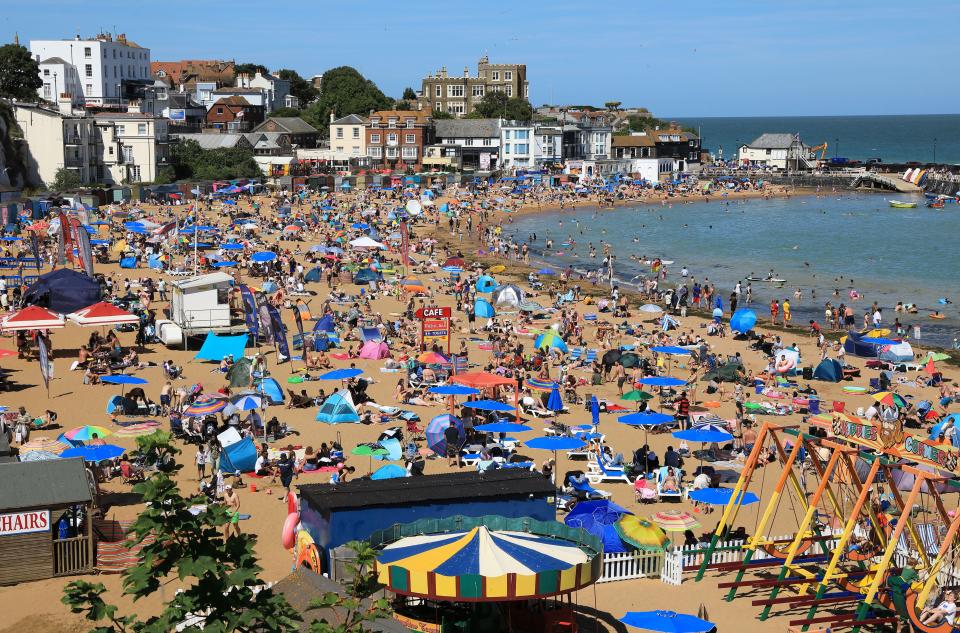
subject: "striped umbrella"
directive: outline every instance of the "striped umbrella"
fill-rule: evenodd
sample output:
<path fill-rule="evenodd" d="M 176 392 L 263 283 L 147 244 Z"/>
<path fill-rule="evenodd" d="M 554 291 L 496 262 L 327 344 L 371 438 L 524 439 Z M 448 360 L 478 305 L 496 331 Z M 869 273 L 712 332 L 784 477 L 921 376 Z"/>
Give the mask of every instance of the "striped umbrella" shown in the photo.
<path fill-rule="evenodd" d="M 550 380 L 545 380 L 537 378 L 530 378 L 525 381 L 525 385 L 531 389 L 536 390 L 550 392 L 559 387 L 557 382 Z"/>
<path fill-rule="evenodd" d="M 59 459 L 60 455 L 49 451 L 41 450 L 35 450 L 21 454 L 20 459 L 21 462 L 47 461 L 48 460 Z"/>
<path fill-rule="evenodd" d="M 462 421 L 458 418 L 449 414 L 442 414 L 436 416 L 430 421 L 425 430 L 425 435 L 428 447 L 438 455 L 445 456 L 447 449 L 447 445 L 444 433 L 452 421 L 459 432 L 459 439 L 461 446 L 465 440 L 465 433 Z"/>
<path fill-rule="evenodd" d="M 74 428 L 65 432 L 64 435 L 67 439 L 74 441 L 88 441 L 97 438 L 103 438 L 113 434 L 113 432 L 106 428 L 94 425 L 86 425 Z"/>
<path fill-rule="evenodd" d="M 906 406 L 904 399 L 898 394 L 887 391 L 883 391 L 870 395 L 876 401 L 887 406 L 891 407 L 895 406 L 899 408 L 902 408 Z"/>
<path fill-rule="evenodd" d="M 689 529 L 699 528 L 700 524 L 690 513 L 682 510 L 675 510 L 671 509 L 658 512 L 653 515 L 652 520 L 665 531 L 674 532 L 682 532 Z"/>
<path fill-rule="evenodd" d="M 670 544 L 670 540 L 661 528 L 648 520 L 629 514 L 624 514 L 615 524 L 615 530 L 622 540 L 639 549 L 648 551 L 663 550 Z"/>
<path fill-rule="evenodd" d="M 441 365 L 450 364 L 450 359 L 442 354 L 432 351 L 428 351 L 417 356 L 417 361 L 422 364 L 429 365 Z"/>
<path fill-rule="evenodd" d="M 240 395 L 234 399 L 233 404 L 238 410 L 245 411 L 254 410 L 260 408 L 262 405 L 262 399 L 256 395 Z"/>
<path fill-rule="evenodd" d="M 557 349 L 564 353 L 568 351 L 567 343 L 553 330 L 547 330 L 536 338 L 533 345 L 538 349 L 549 348 Z"/>
<path fill-rule="evenodd" d="M 19 450 L 21 454 L 32 451 L 47 451 L 55 454 L 59 454 L 66 450 L 69 446 L 54 439 L 43 437 L 35 437 L 35 438 L 20 446 Z"/>
<path fill-rule="evenodd" d="M 202 416 L 216 413 L 224 409 L 227 405 L 227 401 L 222 399 L 212 399 L 198 400 L 184 410 L 184 415 L 189 416 Z"/>
<path fill-rule="evenodd" d="M 160 426 L 159 423 L 153 422 L 145 422 L 122 427 L 114 434 L 118 437 L 139 437 L 153 434 L 160 430 Z"/>

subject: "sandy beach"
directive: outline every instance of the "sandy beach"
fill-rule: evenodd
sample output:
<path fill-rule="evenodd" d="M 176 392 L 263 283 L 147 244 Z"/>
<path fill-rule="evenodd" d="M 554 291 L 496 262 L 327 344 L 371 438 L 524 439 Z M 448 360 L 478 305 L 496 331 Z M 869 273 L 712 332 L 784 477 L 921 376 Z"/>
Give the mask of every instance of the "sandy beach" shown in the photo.
<path fill-rule="evenodd" d="M 702 603 L 720 631 L 762 632 L 787 630 L 786 617 L 762 622 L 755 617 L 759 610 L 746 599 L 727 604 L 716 585 L 723 578 L 713 573 L 699 585 L 686 576 L 681 586 L 670 586 L 655 578 L 603 583 L 574 595 L 574 602 L 586 607 L 585 618 L 599 613 L 599 625 L 607 630 L 624 630 L 616 621 L 627 610 L 661 607 L 695 614 Z M 57 412 L 62 430 L 90 423 L 116 430 L 104 408 L 108 399 L 117 392 L 114 386 L 83 384 L 83 371 L 68 371 L 91 330 L 70 324 L 53 332 L 55 374 L 47 395 L 36 362 L 7 357 L 2 364 L 22 388 L 0 395 L 0 403 L 12 409 L 23 405 L 32 416 L 49 409 Z M 63 585 L 74 578 L 55 579 L 0 588 L 0 600 L 7 605 L 0 632 L 86 630 L 83 622 L 60 603 Z M 257 492 L 240 489 L 242 512 L 252 515 L 240 528 L 259 537 L 256 546 L 265 581 L 277 581 L 289 573 L 294 561 L 279 541 L 286 510 L 280 485 L 259 480 Z M 478 262 L 485 269 L 501 263 L 506 269 L 495 277 L 524 286 L 530 299 L 545 306 L 553 302 L 548 289 L 531 292 L 526 276 L 532 269 L 519 261 L 477 255 L 482 246 L 474 232 L 451 233 L 443 219 L 434 224 L 415 226 L 416 241 L 430 236 L 438 241 L 434 259 L 442 263 L 447 255 L 461 250 L 468 263 Z M 300 434 L 276 442 L 276 449 L 292 444 L 315 447 L 338 440 L 347 450 L 362 442 L 375 441 L 385 425 L 344 424 L 333 426 L 315 422 L 316 407 L 294 410 L 275 405 L 267 410 Z M 761 375 L 768 360 L 748 347 L 748 341 L 706 335 L 709 318 L 690 312 L 671 335 L 701 336 L 720 359 L 741 353 L 748 375 Z M 183 376 L 176 386 L 202 383 L 206 391 L 217 390 L 223 381 L 214 364 L 194 360 L 195 353 L 152 344 L 140 352 L 141 360 L 159 364 L 168 359 L 183 367 Z M 396 405 L 393 395 L 399 375 L 383 372 L 384 361 L 352 359 L 332 361 L 335 368 L 353 362 L 373 381 L 367 391 L 378 404 Z M 600 427 L 608 445 L 628 459 L 644 442 L 644 431 L 616 423 L 616 414 L 602 414 Z M 804 365 L 817 365 L 821 351 L 806 325 L 772 329 L 761 323 L 757 332 L 781 338 L 799 349 Z M 127 486 L 117 479 L 101 485 L 109 505 L 108 518 L 132 519 L 141 508 Z M 724 393 L 706 396 L 701 382 L 692 411 L 715 414 L 726 420 L 736 418 L 731 384 L 724 384 Z M 870 396 L 845 393 L 842 383 L 813 382 L 823 403 L 842 401 L 849 412 L 870 406 Z M 433 296 L 416 298 L 416 305 L 456 306 L 456 300 L 443 283 L 448 276 L 438 269 L 416 277 L 427 284 Z M 463 312 L 455 312 L 452 350 L 466 342 L 470 361 L 482 367 L 492 358 L 469 333 Z M 639 326 L 635 334 L 617 333 L 615 344 L 633 344 L 651 337 L 658 327 L 636 312 L 640 299 L 629 292 L 630 308 L 626 321 Z M 160 601 L 132 604 L 120 594 L 121 577 L 115 574 L 85 577 L 110 588 L 109 599 L 125 611 L 152 612 Z M 601 484 L 597 487 L 612 493 L 615 502 L 644 517 L 668 504 L 640 505 L 635 501 L 633 487 L 626 484 Z M 611 376 L 603 385 L 590 385 L 591 371 L 589 366 L 571 368 L 571 374 L 588 382 L 577 391 L 620 403 L 618 386 Z M 178 460 L 185 465 L 178 478 L 182 492 L 194 492 L 198 485 L 193 446 L 186 446 Z M 553 207 L 533 201 L 512 204 L 512 213 L 493 212 L 488 224 L 507 223 L 519 215 L 538 213 Z M 278 364 L 273 349 L 264 348 L 269 372 L 286 388 L 286 379 L 304 366 L 300 360 Z M 162 278 L 162 274 L 150 269 L 120 270 L 114 254 L 110 265 L 97 264 L 97 271 L 118 278 Z M 389 315 L 403 312 L 407 301 L 383 292 L 370 301 L 370 312 Z M 299 242 L 284 240 L 279 233 L 262 235 L 265 244 L 306 251 L 319 235 L 307 229 Z M 939 400 L 938 389 L 913 385 L 917 372 L 907 373 L 911 382 L 900 386 L 900 391 L 916 400 Z M 153 365 L 136 373 L 149 381 L 144 390 L 155 402 L 164 380 L 161 368 Z M 583 321 L 584 341 L 596 349 L 597 323 L 623 321 L 601 313 L 597 321 Z M 771 533 L 790 534 L 797 530 L 795 515 L 785 511 L 777 515 Z M 650 435 L 648 443 L 659 455 L 678 442 L 667 433 Z M 566 425 L 589 423 L 589 412 L 579 405 L 559 418 Z M 308 303 L 318 310 L 328 294 L 327 284 L 307 283 L 305 288 L 316 293 Z M 419 414 L 422 426 L 446 407 L 440 403 L 429 406 L 407 406 Z M 771 491 L 780 468 L 775 464 L 754 490 L 763 496 Z M 764 503 L 744 509 L 738 523 L 753 526 Z M 692 369 L 688 362 L 674 360 L 670 369 L 673 375 L 687 380 Z M 713 530 L 721 513 L 698 514 L 702 532 Z M 609 296 L 609 288 L 579 282 L 584 295 Z M 682 199 L 666 200 L 652 198 L 628 202 L 675 205 L 674 212 L 682 213 Z M 427 460 L 426 474 L 450 471 L 445 459 Z M 295 484 L 325 482 L 329 474 L 300 474 Z M 767 419 L 784 424 L 803 424 L 801 413 Z M 350 458 L 358 477 L 367 473 L 367 458 Z M 957 380 L 959 371 L 945 363 L 937 363 L 948 381 Z M 580 316 L 598 311 L 596 303 L 572 305 Z M 784 191 L 729 194 L 735 197 L 796 194 Z M 324 382 L 291 385 L 315 395 Z M 135 332 L 120 332 L 123 346 L 133 346 Z M 108 441 L 133 449 L 133 439 L 110 437 Z M 561 457 L 560 471 L 585 466 Z M 163 587 L 166 596 L 177 590 L 177 580 L 171 578 Z M 544 420 L 531 419 L 535 435 L 542 435 Z M 847 362 L 862 369 L 865 359 L 847 356 Z M 668 506 L 693 511 L 693 503 L 684 501 Z M 253 200 L 241 199 L 237 208 L 250 211 Z M 516 339 L 532 347 L 532 335 L 520 334 Z M 59 431 L 37 431 L 34 436 L 56 437 Z M 294 322 L 290 310 L 282 310 L 288 326 Z M 396 344 L 392 350 L 396 357 L 408 350 Z M 162 310 L 168 304 L 155 300 L 152 309 Z M 272 200 L 257 198 L 265 212 Z M 343 289 L 354 295 L 360 288 L 348 284 Z M 763 306 L 754 306 L 761 318 L 767 316 Z M 211 213 L 207 219 L 213 223 L 224 219 Z M 157 207 L 141 206 L 149 217 Z M 0 346 L 14 349 L 9 336 Z M 544 328 L 552 322 L 549 318 L 535 325 Z M 396 261 L 400 255 L 392 251 L 385 256 Z M 709 408 L 700 406 L 708 397 L 713 399 Z M 866 384 L 867 372 L 856 384 Z M 533 455 L 540 464 L 545 454 Z M 166 427 L 166 418 L 157 418 Z"/>

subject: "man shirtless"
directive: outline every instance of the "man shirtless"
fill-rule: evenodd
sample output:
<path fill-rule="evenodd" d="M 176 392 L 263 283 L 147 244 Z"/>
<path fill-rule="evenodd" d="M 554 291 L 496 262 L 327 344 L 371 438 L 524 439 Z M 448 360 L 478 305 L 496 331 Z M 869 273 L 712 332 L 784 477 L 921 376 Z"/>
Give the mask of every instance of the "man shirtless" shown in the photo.
<path fill-rule="evenodd" d="M 225 540 L 233 534 L 239 537 L 240 533 L 239 521 L 240 513 L 240 501 L 238 493 L 229 484 L 225 486 L 223 500 L 226 506 L 228 514 L 228 521 L 225 526 L 224 531 Z"/>

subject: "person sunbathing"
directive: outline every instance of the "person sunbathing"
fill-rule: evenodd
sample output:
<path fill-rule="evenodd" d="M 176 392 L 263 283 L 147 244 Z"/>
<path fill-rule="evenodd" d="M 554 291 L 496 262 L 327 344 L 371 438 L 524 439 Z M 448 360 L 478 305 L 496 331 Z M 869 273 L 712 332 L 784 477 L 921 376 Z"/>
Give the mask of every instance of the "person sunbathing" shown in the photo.
<path fill-rule="evenodd" d="M 669 468 L 665 477 L 661 485 L 661 491 L 664 493 L 680 493 L 679 484 L 672 468 Z"/>

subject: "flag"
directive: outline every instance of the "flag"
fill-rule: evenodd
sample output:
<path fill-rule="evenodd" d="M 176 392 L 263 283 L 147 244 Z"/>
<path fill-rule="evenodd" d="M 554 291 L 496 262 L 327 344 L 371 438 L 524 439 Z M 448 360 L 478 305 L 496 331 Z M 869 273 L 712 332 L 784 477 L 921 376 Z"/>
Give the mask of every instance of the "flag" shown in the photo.
<path fill-rule="evenodd" d="M 60 235 L 58 254 L 58 261 L 59 265 L 64 266 L 68 257 L 72 260 L 72 255 L 73 245 L 69 225 L 69 221 L 66 215 L 61 210 L 58 217 L 59 221 Z"/>
<path fill-rule="evenodd" d="M 76 225 L 77 249 L 81 263 L 86 274 L 92 278 L 94 275 L 94 262 L 91 243 L 88 232 L 81 226 L 77 220 L 73 220 Z"/>
<path fill-rule="evenodd" d="M 265 339 L 270 340 L 273 336 L 273 324 L 268 303 L 258 303 L 259 324 Z"/>
<path fill-rule="evenodd" d="M 286 337 L 286 328 L 282 322 L 282 319 L 278 309 L 271 304 L 267 303 L 266 307 L 272 322 L 273 337 L 278 349 L 279 353 L 287 359 L 291 356 Z"/>
<path fill-rule="evenodd" d="M 401 254 L 404 267 L 409 267 L 409 233 L 407 223 L 405 220 L 400 223 L 401 243 Z"/>
<path fill-rule="evenodd" d="M 39 245 L 39 240 L 38 236 L 36 232 L 31 232 L 30 236 L 31 238 L 31 244 L 33 255 L 35 259 L 35 263 L 38 274 L 41 270 L 41 261 Z"/>
<path fill-rule="evenodd" d="M 293 312 L 295 321 L 300 338 L 303 339 L 304 335 L 302 316 L 301 317 L 299 306 L 295 304 L 293 307 Z"/>
<path fill-rule="evenodd" d="M 52 376 L 52 367 L 50 363 L 47 348 L 43 336 L 38 335 L 36 339 L 38 348 L 39 361 L 40 371 L 44 381 L 46 389 L 49 390 L 49 381 Z"/>
<path fill-rule="evenodd" d="M 256 299 L 249 287 L 245 284 L 239 286 L 244 310 L 245 320 L 249 331 L 255 342 L 259 339 L 258 309 Z"/>

